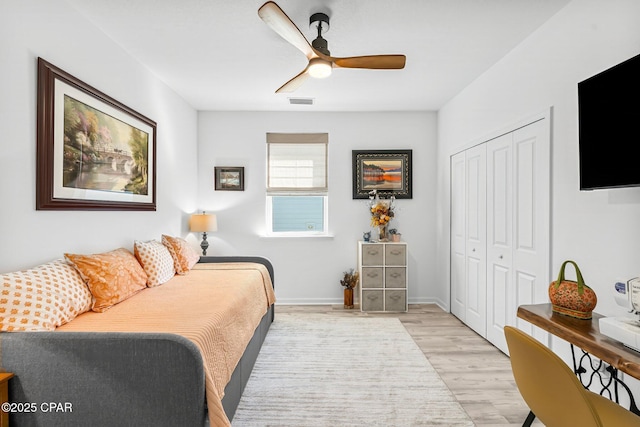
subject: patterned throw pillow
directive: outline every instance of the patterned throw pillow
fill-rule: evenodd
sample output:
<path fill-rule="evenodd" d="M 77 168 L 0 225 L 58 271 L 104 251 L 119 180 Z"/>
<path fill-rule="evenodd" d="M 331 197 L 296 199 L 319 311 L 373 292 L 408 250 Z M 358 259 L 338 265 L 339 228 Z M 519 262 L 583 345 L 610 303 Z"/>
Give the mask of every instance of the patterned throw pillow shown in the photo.
<path fill-rule="evenodd" d="M 190 271 L 199 260 L 200 256 L 185 240 L 181 238 L 162 235 L 162 242 L 168 249 L 174 261 L 176 273 L 183 275 Z"/>
<path fill-rule="evenodd" d="M 146 287 L 147 277 L 146 273 L 133 254 L 126 249 L 122 248 L 105 253 L 89 255 L 65 254 L 66 258 L 74 265 L 87 284 L 93 296 L 93 303 L 91 309 L 96 312 L 103 312 L 116 304 L 125 300 Z"/>
<path fill-rule="evenodd" d="M 154 240 L 149 242 L 134 241 L 134 254 L 142 266 L 148 276 L 147 285 L 149 287 L 157 286 L 170 280 L 175 274 L 175 268 L 173 259 L 167 247 L 158 241 Z"/>
<path fill-rule="evenodd" d="M 84 281 L 75 268 L 63 259 L 59 259 L 27 270 L 8 273 L 0 275 L 0 331 L 50 331 L 61 325 L 70 321 L 80 314 L 89 310 L 92 302 L 91 294 Z"/>

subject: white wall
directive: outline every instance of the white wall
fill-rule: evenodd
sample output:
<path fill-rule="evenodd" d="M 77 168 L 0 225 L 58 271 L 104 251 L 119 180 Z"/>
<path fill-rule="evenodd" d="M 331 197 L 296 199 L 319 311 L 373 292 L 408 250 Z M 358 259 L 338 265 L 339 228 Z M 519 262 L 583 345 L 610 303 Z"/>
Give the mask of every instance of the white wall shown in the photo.
<path fill-rule="evenodd" d="M 114 249 L 122 246 L 132 249 L 133 239 L 159 238 L 161 233 L 187 235 L 186 213 L 194 211 L 197 192 L 197 113 L 148 70 L 81 16 L 63 0 L 32 0 L 10 1 L 0 0 L 0 189 L 0 273 L 24 268 L 60 257 L 66 252 L 88 253 Z M 113 212 L 35 211 L 37 60 L 39 56 L 157 122 L 157 212 Z"/>
<path fill-rule="evenodd" d="M 599 300 L 596 311 L 605 315 L 622 315 L 625 311 L 614 302 L 612 287 L 617 278 L 627 279 L 640 275 L 640 189 L 619 189 L 579 192 L 577 83 L 599 72 L 640 53 L 640 2 L 636 0 L 575 0 L 559 12 L 525 41 L 440 110 L 438 118 L 438 202 L 440 207 L 438 221 L 438 283 L 448 283 L 449 225 L 449 156 L 458 147 L 479 139 L 526 117 L 552 107 L 552 157 L 551 268 L 548 281 L 554 280 L 563 261 L 569 259 L 577 261 L 588 285 L 596 291 Z M 553 343 L 557 351 L 567 350 L 566 344 Z"/>
<path fill-rule="evenodd" d="M 588 284 L 593 287 L 599 297 L 598 312 L 608 315 L 621 312 L 613 299 L 612 286 L 617 278 L 630 278 L 640 275 L 640 189 L 619 189 L 579 192 L 577 82 L 640 53 L 640 27 L 636 19 L 640 14 L 640 3 L 636 0 L 576 0 L 568 5 L 520 45 L 439 111 L 438 199 L 443 213 L 439 219 L 441 232 L 438 237 L 440 265 L 447 266 L 448 246 L 448 156 L 458 147 L 530 115 L 552 107 L 552 251 L 550 281 L 556 275 L 563 260 L 572 259 L 578 263 Z M 437 274 L 441 282 L 448 282 L 448 270 L 442 267 Z"/>
<path fill-rule="evenodd" d="M 340 303 L 343 290 L 339 283 L 343 271 L 356 267 L 357 242 L 369 228 L 370 217 L 364 199 L 352 200 L 352 149 L 413 149 L 413 199 L 397 201 L 398 210 L 392 224 L 409 244 L 409 302 L 436 302 L 443 305 L 445 292 L 435 278 L 435 236 L 436 114 L 423 112 L 381 113 L 283 113 L 237 112 L 199 112 L 199 208 L 218 214 L 218 231 L 209 235 L 209 254 L 253 254 L 266 256 L 274 262 L 276 273 L 276 292 L 279 303 Z M 266 132 L 329 132 L 329 232 L 334 236 L 327 238 L 263 238 L 265 227 Z M 245 166 L 245 192 L 214 191 L 214 166 Z"/>

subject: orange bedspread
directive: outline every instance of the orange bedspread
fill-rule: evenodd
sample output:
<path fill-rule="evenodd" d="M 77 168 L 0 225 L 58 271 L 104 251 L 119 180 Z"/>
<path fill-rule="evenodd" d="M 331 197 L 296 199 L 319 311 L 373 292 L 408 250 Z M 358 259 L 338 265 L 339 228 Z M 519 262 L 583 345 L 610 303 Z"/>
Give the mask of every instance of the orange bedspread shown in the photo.
<path fill-rule="evenodd" d="M 145 289 L 103 313 L 85 312 L 71 322 L 55 329 L 61 331 L 159 332 L 179 334 L 193 341 L 201 351 L 204 363 L 207 404 L 211 426 L 230 425 L 221 403 L 224 393 L 224 389 L 254 332 L 269 306 L 275 302 L 275 296 L 268 271 L 263 265 L 255 263 L 205 263 L 196 265 L 187 275 L 174 277 L 168 282 L 157 287 Z"/>

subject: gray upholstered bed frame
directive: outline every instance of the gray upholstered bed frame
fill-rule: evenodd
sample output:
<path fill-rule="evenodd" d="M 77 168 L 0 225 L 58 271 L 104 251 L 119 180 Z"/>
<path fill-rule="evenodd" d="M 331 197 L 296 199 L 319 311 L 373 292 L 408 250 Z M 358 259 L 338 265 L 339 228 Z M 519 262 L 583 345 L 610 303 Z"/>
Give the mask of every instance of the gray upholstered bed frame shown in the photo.
<path fill-rule="evenodd" d="M 17 412 L 10 413 L 10 425 L 15 426 L 92 426 L 204 426 L 207 420 L 203 363 L 201 355 L 195 344 L 183 337 L 174 334 L 134 333 L 36 332 L 20 332 L 0 334 L 0 355 L 3 369 L 16 375 L 9 381 L 9 400 Z M 228 417 L 232 419 L 264 339 L 274 318 L 274 308 L 272 305 L 257 328 L 227 386 L 222 403 Z M 266 266 L 274 283 L 274 270 L 269 260 L 261 257 L 203 257 L 200 262 L 258 262 Z"/>

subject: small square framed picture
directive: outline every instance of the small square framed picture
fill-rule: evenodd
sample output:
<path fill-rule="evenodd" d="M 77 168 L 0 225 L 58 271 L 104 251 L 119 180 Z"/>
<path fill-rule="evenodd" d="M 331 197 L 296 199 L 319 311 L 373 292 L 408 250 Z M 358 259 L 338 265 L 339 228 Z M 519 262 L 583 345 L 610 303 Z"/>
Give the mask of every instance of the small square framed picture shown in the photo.
<path fill-rule="evenodd" d="M 214 174 L 215 190 L 228 191 L 244 191 L 244 167 L 214 167 Z"/>

